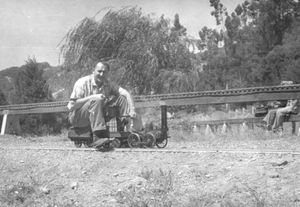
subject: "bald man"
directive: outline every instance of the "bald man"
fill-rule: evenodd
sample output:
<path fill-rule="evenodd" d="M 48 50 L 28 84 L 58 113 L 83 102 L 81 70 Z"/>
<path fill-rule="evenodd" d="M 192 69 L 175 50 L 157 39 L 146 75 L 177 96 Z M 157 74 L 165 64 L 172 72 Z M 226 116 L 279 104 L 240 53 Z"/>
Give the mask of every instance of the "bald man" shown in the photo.
<path fill-rule="evenodd" d="M 115 117 L 117 118 L 118 131 L 120 132 L 124 131 L 124 126 L 128 121 L 128 116 L 132 117 L 136 117 L 135 108 L 131 96 L 127 90 L 108 80 L 108 74 L 110 67 L 108 63 L 102 62 L 96 63 L 96 65 L 92 74 L 81 78 L 75 83 L 69 102 L 67 106 L 70 111 L 69 116 L 69 121 L 73 127 L 90 127 L 93 133 L 93 142 L 97 141 L 97 146 L 107 143 L 109 139 L 104 135 L 106 131 L 106 122 Z M 114 110 L 106 110 L 109 108 Z"/>

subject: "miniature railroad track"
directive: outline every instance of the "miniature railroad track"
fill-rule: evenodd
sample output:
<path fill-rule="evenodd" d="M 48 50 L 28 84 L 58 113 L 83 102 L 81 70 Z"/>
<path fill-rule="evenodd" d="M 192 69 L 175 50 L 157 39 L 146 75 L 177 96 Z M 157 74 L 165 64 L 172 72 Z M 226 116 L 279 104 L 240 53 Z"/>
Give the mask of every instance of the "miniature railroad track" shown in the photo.
<path fill-rule="evenodd" d="M 159 100 L 178 99 L 187 98 L 203 97 L 210 96 L 208 97 L 221 96 L 236 96 L 248 94 L 263 93 L 289 92 L 298 91 L 300 90 L 300 84 L 294 84 L 296 85 L 284 86 L 280 86 L 260 87 L 242 88 L 234 89 L 220 90 L 210 91 L 206 91 L 192 92 L 184 93 L 162 94 L 155 95 L 137 96 L 135 97 L 135 101 L 138 102 L 148 101 Z"/>
<path fill-rule="evenodd" d="M 300 151 L 286 150 L 264 150 L 266 151 L 258 150 L 243 150 L 221 149 L 201 149 L 197 150 L 175 149 L 167 149 L 147 148 L 116 148 L 112 151 L 108 152 L 109 153 L 128 153 L 126 152 L 135 153 L 161 153 L 184 154 L 199 154 L 208 153 L 231 154 L 263 154 L 261 155 L 268 154 L 281 154 L 300 155 Z M 63 151 L 84 152 L 99 152 L 99 151 L 93 148 L 76 148 L 50 147 L 0 147 L 0 150 L 5 151 L 17 151 L 21 150 L 24 151 Z"/>
<path fill-rule="evenodd" d="M 298 98 L 300 99 L 300 84 L 296 84 L 289 86 L 279 86 L 259 87 L 245 88 L 222 90 L 179 93 L 167 94 L 151 95 L 135 96 L 134 100 L 138 108 L 139 107 L 153 107 L 162 105 L 166 105 L 170 106 L 179 105 L 202 104 L 231 103 L 254 101 L 274 100 L 275 98 L 279 100 L 284 100 L 291 99 L 291 97 Z M 0 106 L 0 114 L 4 114 L 5 111 L 9 111 L 10 114 L 41 113 L 39 112 L 43 111 L 43 113 L 58 112 L 66 112 L 68 111 L 66 106 L 69 101 L 59 101 L 55 102 L 51 102 L 35 103 L 26 104 L 8 105 Z M 240 96 L 240 98 L 236 97 Z"/>

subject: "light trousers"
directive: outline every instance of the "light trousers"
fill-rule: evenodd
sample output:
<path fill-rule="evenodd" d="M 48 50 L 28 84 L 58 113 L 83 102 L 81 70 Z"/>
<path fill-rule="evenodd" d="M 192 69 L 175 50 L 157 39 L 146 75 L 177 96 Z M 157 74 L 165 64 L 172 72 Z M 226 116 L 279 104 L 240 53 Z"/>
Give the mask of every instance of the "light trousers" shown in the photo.
<path fill-rule="evenodd" d="M 118 126 L 124 118 L 129 115 L 129 106 L 125 96 L 120 95 L 120 96 L 110 102 L 106 103 L 104 98 L 100 97 L 92 98 L 85 103 L 82 107 L 73 111 L 69 113 L 69 118 L 70 124 L 74 127 L 91 127 L 92 132 L 102 130 L 107 130 L 106 122 L 115 117 L 116 117 Z"/>

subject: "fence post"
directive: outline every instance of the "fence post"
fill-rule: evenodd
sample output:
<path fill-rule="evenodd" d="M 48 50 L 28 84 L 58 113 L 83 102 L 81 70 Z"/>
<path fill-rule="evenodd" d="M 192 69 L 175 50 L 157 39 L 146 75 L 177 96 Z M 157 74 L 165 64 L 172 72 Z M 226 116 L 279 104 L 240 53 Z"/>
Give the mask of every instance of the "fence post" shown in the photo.
<path fill-rule="evenodd" d="M 224 122 L 222 127 L 221 134 L 225 135 L 227 131 L 227 124 Z"/>
<path fill-rule="evenodd" d="M 161 134 L 163 138 L 167 139 L 168 137 L 168 133 L 167 118 L 167 105 L 161 105 Z"/>
<path fill-rule="evenodd" d="M 213 134 L 212 130 L 209 124 L 207 124 L 205 131 L 205 135 L 208 136 Z"/>
<path fill-rule="evenodd" d="M 293 121 L 292 124 L 292 134 L 293 136 L 296 132 L 296 122 Z"/>
<path fill-rule="evenodd" d="M 8 110 L 4 110 L 3 113 L 3 117 L 1 129 L 1 134 L 0 135 L 4 135 L 5 133 L 6 126 L 8 113 Z"/>

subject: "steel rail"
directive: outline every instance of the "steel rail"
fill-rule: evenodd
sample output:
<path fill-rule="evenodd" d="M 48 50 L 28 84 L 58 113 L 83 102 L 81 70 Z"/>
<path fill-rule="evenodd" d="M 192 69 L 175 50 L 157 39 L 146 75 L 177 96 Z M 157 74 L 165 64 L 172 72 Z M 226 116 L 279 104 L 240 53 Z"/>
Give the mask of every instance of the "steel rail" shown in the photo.
<path fill-rule="evenodd" d="M 165 149 L 149 148 L 145 149 L 137 148 L 116 148 L 112 151 L 111 151 L 107 153 L 126 153 L 128 152 L 133 153 L 131 152 L 138 153 L 162 153 L 185 154 L 201 154 L 206 153 L 239 154 L 263 154 L 261 155 L 268 154 L 281 154 L 300 155 L 300 151 L 286 150 L 259 150 L 243 150 L 221 149 L 209 149 L 193 150 L 179 149 L 181 150 L 171 149 Z M 5 151 L 15 151 L 19 150 L 28 151 L 63 151 L 86 152 L 98 152 L 100 151 L 93 148 L 75 148 L 49 147 L 45 148 L 33 147 L 0 147 L 0 150 Z"/>
<path fill-rule="evenodd" d="M 184 93 L 162 94 L 152 95 L 134 96 L 134 100 L 137 104 L 147 102 L 158 102 L 151 105 L 158 106 L 162 104 L 159 103 L 161 100 L 163 105 L 163 101 L 183 99 L 190 99 L 202 97 L 219 97 L 236 96 L 256 94 L 263 93 L 287 93 L 300 92 L 300 84 L 297 84 L 289 86 L 279 86 L 257 87 L 245 88 L 222 90 L 209 91 L 189 92 Z M 30 109 L 47 108 L 61 108 L 61 111 L 67 111 L 66 106 L 69 101 L 58 101 L 54 102 L 50 102 L 34 103 L 24 104 L 4 105 L 0 106 L 0 111 L 10 110 L 19 111 Z"/>
<path fill-rule="evenodd" d="M 166 94 L 150 95 L 140 96 L 136 96 L 135 99 L 138 103 L 140 101 L 159 100 L 175 99 L 188 98 L 198 97 L 213 96 L 231 96 L 235 95 L 235 96 L 248 94 L 263 93 L 289 92 L 298 91 L 300 90 L 300 84 L 294 84 L 296 85 L 286 86 L 278 86 L 256 87 L 246 88 L 230 89 L 224 90 L 204 91 L 192 92 L 180 93 Z"/>

